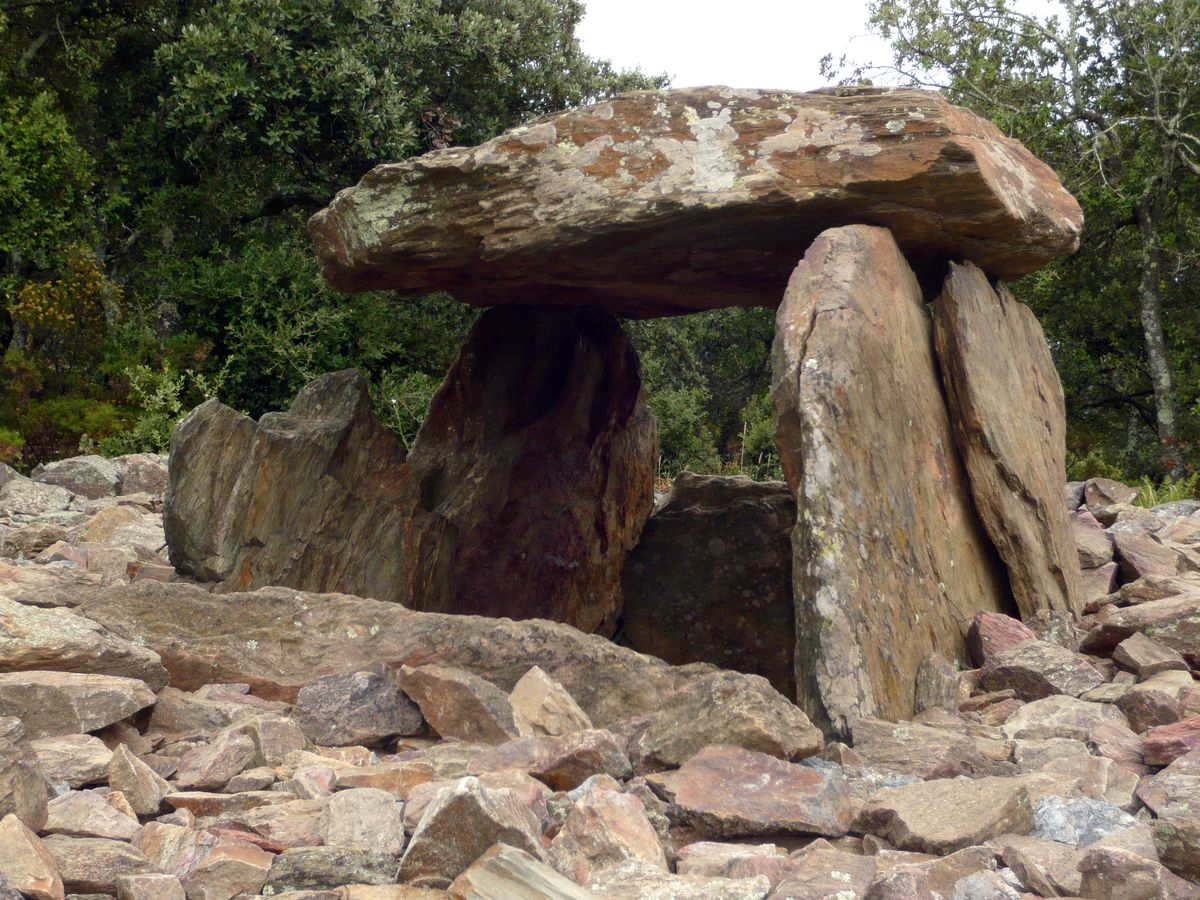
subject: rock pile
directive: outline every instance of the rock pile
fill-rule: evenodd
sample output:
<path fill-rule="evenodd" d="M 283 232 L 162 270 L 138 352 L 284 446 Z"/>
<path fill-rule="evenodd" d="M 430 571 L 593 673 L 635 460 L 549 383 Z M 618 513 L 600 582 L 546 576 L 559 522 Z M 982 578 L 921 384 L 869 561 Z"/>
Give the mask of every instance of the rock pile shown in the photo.
<path fill-rule="evenodd" d="M 348 372 L 306 387 L 290 410 L 253 422 L 213 403 L 194 412 L 175 435 L 166 505 L 171 558 L 180 571 L 236 591 L 269 585 L 364 595 L 425 611 L 552 619 L 610 636 L 619 628 L 637 645 L 677 661 L 711 661 L 767 676 L 831 735 L 845 736 L 856 716 L 907 717 L 917 711 L 916 675 L 931 652 L 966 665 L 965 626 L 974 612 L 1075 615 L 1084 596 L 1060 495 L 1065 430 L 1062 392 L 1037 321 L 997 280 L 1031 271 L 1078 246 L 1082 213 L 1051 170 L 990 124 L 930 92 L 865 88 L 808 93 L 744 91 L 716 87 L 636 93 L 546 117 L 473 148 L 453 148 L 377 168 L 311 219 L 310 229 L 325 278 L 338 289 L 444 290 L 487 309 L 467 338 L 407 458 L 366 412 L 365 387 Z M 746 503 L 687 498 L 683 485 L 637 546 L 651 508 L 657 444 L 634 353 L 615 316 L 672 315 L 731 305 L 777 306 L 772 395 L 788 494 Z M 652 565 L 688 527 L 724 516 L 751 530 L 739 539 L 718 539 L 707 562 L 688 552 L 691 579 Z M 698 623 L 712 606 L 740 609 L 708 635 L 693 624 L 682 643 L 663 623 Z M 766 531 L 772 538 L 730 565 L 729 558 Z M 790 515 L 786 538 L 774 521 Z"/>
<path fill-rule="evenodd" d="M 837 898 L 1200 897 L 1200 689 L 1191 671 L 1200 661 L 1200 570 L 1189 562 L 1200 548 L 1200 502 L 1136 508 L 1111 484 L 1068 485 L 1081 564 L 1096 569 L 1100 535 L 1113 543 L 1107 559 L 1133 578 L 1093 598 L 1079 622 L 1044 614 L 1026 625 L 1001 613 L 982 611 L 969 622 L 970 670 L 924 659 L 913 721 L 855 718 L 846 743 L 827 740 L 801 710 L 761 678 L 701 665 L 674 666 L 558 623 L 433 614 L 371 599 L 272 588 L 237 594 L 88 568 L 87 557 L 19 550 L 29 530 L 73 516 L 78 529 L 129 503 L 116 496 L 106 506 L 67 492 L 66 509 L 46 509 L 38 482 L 10 474 L 12 504 L 0 522 L 7 561 L 0 562 L 0 896 L 46 898 L 372 900 L 647 898 Z M 761 504 L 776 488 L 688 479 L 680 483 L 676 501 L 701 495 L 711 510 L 745 492 Z M 130 551 L 161 515 L 152 511 L 104 547 Z"/>

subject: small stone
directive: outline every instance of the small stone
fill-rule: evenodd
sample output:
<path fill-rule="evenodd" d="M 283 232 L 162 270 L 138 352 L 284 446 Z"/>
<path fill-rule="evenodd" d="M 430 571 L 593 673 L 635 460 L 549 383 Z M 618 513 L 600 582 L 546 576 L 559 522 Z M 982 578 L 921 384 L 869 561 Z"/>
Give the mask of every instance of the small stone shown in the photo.
<path fill-rule="evenodd" d="M 38 739 L 29 743 L 36 757 L 38 766 L 47 779 L 53 784 L 65 784 L 73 789 L 105 780 L 113 754 L 98 737 L 87 734 L 72 734 Z"/>
<path fill-rule="evenodd" d="M 525 851 L 498 843 L 481 856 L 453 881 L 449 888 L 449 896 L 466 900 L 596 900 L 597 895 L 571 881 Z M 406 895 L 398 895 L 394 900 L 406 900 Z"/>
<path fill-rule="evenodd" d="M 44 839 L 43 844 L 54 860 L 66 891 L 70 893 L 88 893 L 115 894 L 118 876 L 151 873 L 153 869 L 149 860 L 138 850 L 127 842 L 97 838 L 68 837 L 61 835 L 51 835 Z"/>
<path fill-rule="evenodd" d="M 1028 703 L 1011 715 L 1002 727 L 1005 735 L 1010 739 L 1036 739 L 1065 738 L 1086 741 L 1096 728 L 1106 723 L 1126 725 L 1127 721 L 1122 713 L 1110 704 L 1092 703 L 1067 696 L 1055 695 Z"/>
<path fill-rule="evenodd" d="M 333 889 L 345 884 L 387 885 L 396 883 L 397 864 L 395 858 L 385 853 L 367 850 L 356 850 L 339 847 L 307 847 L 285 850 L 274 858 L 262 890 L 264 894 L 275 894 L 290 890 L 316 890 Z"/>
<path fill-rule="evenodd" d="M 1135 632 L 1114 648 L 1112 659 L 1119 665 L 1137 674 L 1141 680 L 1163 671 L 1174 670 L 1189 671 L 1189 665 L 1180 653 L 1139 632 Z"/>
<path fill-rule="evenodd" d="M 1080 895 L 1091 900 L 1141 900 L 1146 897 L 1155 900 L 1193 900 L 1197 895 L 1196 888 L 1172 873 L 1160 863 L 1130 851 L 1114 848 L 1095 847 L 1088 850 L 1079 863 L 1081 878 Z"/>
<path fill-rule="evenodd" d="M 952 777 L 962 774 L 979 774 L 986 765 L 981 753 L 973 741 L 967 736 L 915 723 L 892 723 L 877 719 L 863 718 L 852 723 L 854 751 L 864 764 L 880 770 L 919 777 L 923 779 Z"/>
<path fill-rule="evenodd" d="M 425 720 L 443 738 L 499 744 L 518 736 L 512 709 L 506 694 L 494 685 L 475 675 L 449 666 L 427 665 L 416 668 L 401 666 L 399 680 L 401 688 L 418 705 Z"/>
<path fill-rule="evenodd" d="M 517 769 L 528 773 L 555 790 L 572 790 L 594 775 L 605 774 L 617 779 L 627 779 L 632 773 L 630 760 L 613 735 L 605 730 L 574 731 L 563 736 L 525 737 L 509 741 L 479 755 L 469 765 L 470 774 L 477 775 L 490 771 Z"/>
<path fill-rule="evenodd" d="M 553 680 L 538 666 L 533 666 L 515 685 L 509 696 L 515 722 L 520 736 L 556 736 L 593 728 L 591 720 L 562 686 Z"/>
<path fill-rule="evenodd" d="M 1083 656 L 1055 644 L 1039 640 L 1029 640 L 1004 650 L 992 652 L 983 668 L 982 683 L 987 690 L 1013 689 L 1022 700 L 1031 701 L 1059 694 L 1076 697 L 1088 690 L 1104 683 L 1104 679 L 1087 661 Z"/>
<path fill-rule="evenodd" d="M 944 855 L 977 844 L 1004 833 L 1028 834 L 1034 824 L 1033 809 L 1023 779 L 987 777 L 975 779 L 938 779 L 879 791 L 859 814 L 855 827 L 884 838 L 899 849 Z"/>
<path fill-rule="evenodd" d="M 12 814 L 27 827 L 35 831 L 43 827 L 47 818 L 47 787 L 33 750 L 26 738 L 26 733 L 20 719 L 15 717 L 0 717 L 0 818 Z"/>
<path fill-rule="evenodd" d="M 676 771 L 653 775 L 646 778 L 654 790 L 676 806 L 686 821 L 706 837 L 731 837 L 776 834 L 813 834 L 840 837 L 848 832 L 851 819 L 850 795 L 840 775 L 786 762 L 768 755 L 730 746 L 716 746 L 703 749 Z"/>
<path fill-rule="evenodd" d="M 223 788 L 231 778 L 253 765 L 258 754 L 252 737 L 238 725 L 218 733 L 211 742 L 187 751 L 179 760 L 179 767 L 175 779 L 177 788 L 181 790 L 215 790 Z"/>
<path fill-rule="evenodd" d="M 64 888 L 54 858 L 35 834 L 12 813 L 0 818 L 0 885 L 5 885 L 34 900 L 64 900 Z"/>
<path fill-rule="evenodd" d="M 115 676 L 45 671 L 26 671 L 0 674 L 0 716 L 16 716 L 20 718 L 28 735 L 34 739 L 59 735 L 93 732 L 121 720 L 154 703 L 156 697 L 141 680 Z"/>
<path fill-rule="evenodd" d="M 137 814 L 147 816 L 157 814 L 165 797 L 172 791 L 172 787 L 150 767 L 131 752 L 126 745 L 120 744 L 113 753 L 108 769 L 108 779 L 110 787 L 115 790 L 120 790 L 126 797 L 130 805 Z"/>
<path fill-rule="evenodd" d="M 49 834 L 61 834 L 77 837 L 92 837 L 126 841 L 132 840 L 142 828 L 136 817 L 124 814 L 113 807 L 104 796 L 94 791 L 69 791 L 50 801 L 48 805 L 48 820 L 42 832 Z"/>
<path fill-rule="evenodd" d="M 1112 538 L 1088 510 L 1080 510 L 1071 515 L 1070 519 L 1080 566 L 1084 569 L 1095 569 L 1111 561 L 1113 556 Z"/>
<path fill-rule="evenodd" d="M 395 669 L 380 664 L 366 670 L 320 678 L 309 682 L 300 689 L 292 715 L 309 740 L 323 746 L 370 746 L 380 743 L 393 736 L 420 734 L 425 724 L 418 707 L 400 687 Z"/>
<path fill-rule="evenodd" d="M 404 847 L 404 833 L 401 806 L 392 794 L 374 789 L 353 789 L 339 792 L 330 798 L 322 814 L 320 829 L 324 845 L 365 850 L 375 850 L 398 857 Z"/>
<path fill-rule="evenodd" d="M 637 798 L 614 791 L 597 788 L 586 792 L 574 805 L 563 826 L 550 845 L 549 857 L 556 869 L 577 883 L 586 883 L 604 869 L 630 859 L 639 860 L 664 872 L 669 872 L 668 860 L 642 805 Z"/>
<path fill-rule="evenodd" d="M 1190 751 L 1200 747 L 1200 716 L 1194 716 L 1177 722 L 1149 729 L 1143 736 L 1143 757 L 1146 764 L 1153 766 L 1161 766 L 1168 765 Z"/>
<path fill-rule="evenodd" d="M 967 635 L 967 646 L 972 659 L 977 666 L 983 666 L 993 654 L 1009 649 L 1023 642 L 1036 639 L 1036 635 L 1018 620 L 1003 614 L 983 611 L 977 614 L 970 624 Z"/>
<path fill-rule="evenodd" d="M 184 888 L 176 876 L 162 874 L 120 875 L 117 880 L 117 900 L 185 900 Z"/>
<path fill-rule="evenodd" d="M 1166 726 L 1180 721 L 1184 716 L 1183 706 L 1177 699 L 1166 692 L 1151 688 L 1152 689 L 1128 690 L 1115 704 L 1125 715 L 1132 731 L 1140 734 L 1159 726 Z"/>
<path fill-rule="evenodd" d="M 940 708 L 958 709 L 960 680 L 958 670 L 940 653 L 931 653 L 925 657 L 918 669 L 915 699 L 915 710 L 919 713 L 927 709 Z"/>
<path fill-rule="evenodd" d="M 541 858 L 540 823 L 514 792 L 506 790 L 486 790 L 475 777 L 466 777 L 441 794 L 430 804 L 411 838 L 402 860 L 398 880 L 423 887 L 446 887 L 473 862 L 495 843 L 502 842 Z"/>

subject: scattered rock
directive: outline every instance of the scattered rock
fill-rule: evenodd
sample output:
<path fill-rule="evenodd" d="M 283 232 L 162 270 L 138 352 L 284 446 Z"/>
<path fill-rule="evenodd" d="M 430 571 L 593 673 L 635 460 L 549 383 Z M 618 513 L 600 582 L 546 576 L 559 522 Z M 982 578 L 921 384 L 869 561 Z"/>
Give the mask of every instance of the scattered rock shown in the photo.
<path fill-rule="evenodd" d="M 0 818 L 0 886 L 6 886 L 33 900 L 64 900 L 64 888 L 55 859 L 38 838 L 16 815 L 8 814 Z"/>
<path fill-rule="evenodd" d="M 90 837 L 124 841 L 131 841 L 141 829 L 136 817 L 119 811 L 105 796 L 95 791 L 69 791 L 49 801 L 47 822 L 42 831 L 46 834 L 60 834 L 77 837 Z"/>
<path fill-rule="evenodd" d="M 330 890 L 346 884 L 367 885 L 388 885 L 396 882 L 397 864 L 394 857 L 384 852 L 338 847 L 305 847 L 286 850 L 274 857 L 263 888 L 263 893 L 274 894 L 291 890 Z"/>
<path fill-rule="evenodd" d="M 35 481 L 46 484 L 57 485 L 66 489 L 72 494 L 92 499 L 117 495 L 121 480 L 115 461 L 95 455 L 86 455 L 52 462 L 36 466 L 31 473 L 31 478 Z"/>
<path fill-rule="evenodd" d="M 594 900 L 596 895 L 566 878 L 525 851 L 498 843 L 481 856 L 453 881 L 449 888 L 449 896 L 465 900 Z"/>
<path fill-rule="evenodd" d="M 26 827 L 36 831 L 44 827 L 47 817 L 47 787 L 35 753 L 27 738 L 24 726 L 19 718 L 0 715 L 0 818 L 12 815 Z"/>
<path fill-rule="evenodd" d="M 586 714 L 563 687 L 552 679 L 539 666 L 533 666 L 515 685 L 509 695 L 509 701 L 512 708 L 514 722 L 520 736 L 557 736 L 593 728 L 592 723 Z"/>
<path fill-rule="evenodd" d="M 140 815 L 154 815 L 159 811 L 163 800 L 172 790 L 171 786 L 145 763 L 130 752 L 126 745 L 120 744 L 112 754 L 107 773 L 110 788 L 123 792 L 134 812 Z"/>
<path fill-rule="evenodd" d="M 492 771 L 515 769 L 528 773 L 555 790 L 570 791 L 599 773 L 618 779 L 626 779 L 633 773 L 629 758 L 612 733 L 604 730 L 588 730 L 555 737 L 526 737 L 507 742 L 477 756 L 469 766 L 470 773 L 477 775 Z"/>
<path fill-rule="evenodd" d="M 443 738 L 499 744 L 518 736 L 511 705 L 505 693 L 494 685 L 471 673 L 451 667 L 438 665 L 427 665 L 415 668 L 405 666 L 400 669 L 399 686 L 418 706 L 424 719 Z"/>
<path fill-rule="evenodd" d="M 1200 747 L 1200 716 L 1194 716 L 1177 722 L 1149 729 L 1143 736 L 1143 757 L 1146 764 L 1154 766 L 1168 765 L 1190 751 Z"/>
<path fill-rule="evenodd" d="M 106 776 L 113 753 L 98 737 L 86 734 L 72 734 L 38 739 L 29 743 L 36 757 L 38 767 L 51 784 L 64 784 L 71 788 L 77 788 L 107 780 Z"/>
<path fill-rule="evenodd" d="M 1038 639 L 1033 631 L 1016 619 L 1003 614 L 981 611 L 974 616 L 968 630 L 967 645 L 972 659 L 977 666 L 984 666 L 993 655 L 1009 650 L 1024 642 Z"/>
<path fill-rule="evenodd" d="M 69 893 L 95 893 L 115 895 L 118 877 L 124 875 L 145 874 L 153 871 L 150 861 L 134 847 L 127 842 L 99 838 L 69 837 L 61 835 L 50 835 L 41 842 L 54 861 L 62 880 L 65 891 Z"/>
<path fill-rule="evenodd" d="M 1064 738 L 1087 741 L 1097 728 L 1107 723 L 1126 725 L 1126 720 L 1122 713 L 1110 704 L 1090 702 L 1067 696 L 1056 695 L 1028 703 L 1012 714 L 1002 726 L 1005 735 L 1010 739 L 1039 739 Z"/>
<path fill-rule="evenodd" d="M 1092 848 L 1084 855 L 1079 864 L 1081 875 L 1080 895 L 1097 900 L 1134 900 L 1138 898 L 1154 898 L 1158 900 L 1183 900 L 1196 897 L 1196 888 L 1172 873 L 1158 862 L 1127 850 L 1112 848 Z"/>
<path fill-rule="evenodd" d="M 1083 656 L 1055 644 L 1039 640 L 1031 640 L 990 655 L 982 671 L 981 681 L 984 688 L 994 691 L 1012 688 L 1020 699 L 1028 701 L 1040 699 L 1058 694 L 1076 697 L 1104 683 L 1105 679 Z"/>
<path fill-rule="evenodd" d="M 1133 826 L 1136 820 L 1118 807 L 1104 801 L 1088 798 L 1067 799 L 1059 797 L 1046 797 L 1039 800 L 1034 807 L 1034 829 L 1031 836 L 1041 839 L 1079 846 L 1087 846 L 1106 836 Z"/>
<path fill-rule="evenodd" d="M 404 848 L 404 832 L 401 808 L 395 797 L 386 792 L 374 789 L 352 789 L 335 793 L 325 805 L 321 819 L 321 837 L 325 845 L 363 850 L 374 850 L 398 857 Z"/>
<path fill-rule="evenodd" d="M 639 860 L 665 873 L 669 871 L 668 861 L 641 802 L 637 798 L 614 791 L 597 788 L 586 792 L 575 803 L 549 849 L 549 857 L 558 871 L 580 884 L 587 883 L 603 870 L 629 859 Z"/>
<path fill-rule="evenodd" d="M 92 732 L 125 718 L 154 703 L 154 695 L 141 680 L 115 676 L 43 671 L 30 671 L 0 674 L 0 716 L 19 716 L 30 738 L 37 738 L 68 734 Z"/>

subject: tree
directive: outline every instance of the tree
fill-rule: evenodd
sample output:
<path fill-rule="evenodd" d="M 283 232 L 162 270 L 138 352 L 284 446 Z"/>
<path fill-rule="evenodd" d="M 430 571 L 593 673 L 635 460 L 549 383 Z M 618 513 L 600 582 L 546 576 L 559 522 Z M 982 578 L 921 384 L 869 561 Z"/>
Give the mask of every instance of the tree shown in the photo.
<path fill-rule="evenodd" d="M 1184 465 L 1185 425 L 1180 414 L 1179 376 L 1189 364 L 1172 351 L 1167 307 L 1195 306 L 1181 299 L 1190 278 L 1182 277 L 1198 254 L 1194 223 L 1200 163 L 1200 4 L 1195 0 L 1060 0 L 1052 14 L 1034 16 L 1002 0 L 873 0 L 870 20 L 892 44 L 895 59 L 890 69 L 918 85 L 943 87 L 953 101 L 975 108 L 1051 163 L 1081 199 L 1089 221 L 1079 256 L 1018 288 L 1057 328 L 1059 364 L 1089 328 L 1053 306 L 1080 300 L 1087 307 L 1097 296 L 1124 293 L 1135 298 L 1143 346 L 1137 360 L 1141 380 L 1110 366 L 1107 388 L 1111 404 L 1139 411 L 1146 393 L 1136 382 L 1148 383 L 1162 469 L 1179 474 Z M 1045 293 L 1066 286 L 1078 291 L 1072 299 Z M 1135 254 L 1131 266 L 1111 257 L 1115 250 Z M 1094 333 L 1086 336 L 1096 350 L 1111 342 Z M 1119 291 L 1099 279 L 1101 273 L 1118 281 Z M 1133 355 L 1127 346 L 1114 355 L 1121 362 Z M 882 67 L 864 67 L 853 74 L 860 78 Z M 1194 321 L 1176 323 L 1194 336 Z"/>

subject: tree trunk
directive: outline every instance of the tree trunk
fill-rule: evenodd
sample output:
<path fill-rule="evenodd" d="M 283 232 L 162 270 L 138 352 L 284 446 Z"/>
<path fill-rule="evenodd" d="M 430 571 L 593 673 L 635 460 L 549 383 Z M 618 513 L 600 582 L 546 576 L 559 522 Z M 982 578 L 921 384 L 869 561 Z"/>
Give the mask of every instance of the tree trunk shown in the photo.
<path fill-rule="evenodd" d="M 1178 477 L 1184 472 L 1176 417 L 1173 378 L 1162 320 L 1161 295 L 1161 255 L 1156 204 L 1151 197 L 1144 197 L 1136 204 L 1136 213 L 1142 240 L 1141 275 L 1139 289 L 1139 307 L 1154 394 L 1157 430 L 1163 465 L 1169 474 Z"/>

